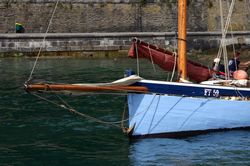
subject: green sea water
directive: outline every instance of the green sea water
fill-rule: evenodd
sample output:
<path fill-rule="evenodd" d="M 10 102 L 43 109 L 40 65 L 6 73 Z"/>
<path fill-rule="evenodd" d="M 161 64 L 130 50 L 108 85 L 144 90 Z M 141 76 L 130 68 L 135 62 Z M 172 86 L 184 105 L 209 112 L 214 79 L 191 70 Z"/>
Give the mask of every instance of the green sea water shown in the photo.
<path fill-rule="evenodd" d="M 250 165 L 250 131 L 236 131 L 212 133 L 183 139 L 153 139 L 129 140 L 127 136 L 123 134 L 120 128 L 95 122 L 90 119 L 80 117 L 35 97 L 24 90 L 23 83 L 27 80 L 34 62 L 34 58 L 1 58 L 0 63 L 0 155 L 0 165 L 44 165 L 48 166 L 67 165 L 160 165 Z M 60 58 L 44 58 L 39 60 L 35 70 L 33 78 L 39 81 L 43 81 L 63 83 L 86 83 L 109 82 L 123 77 L 124 71 L 129 68 L 137 72 L 136 61 L 127 58 L 109 59 Z M 126 98 L 124 95 L 114 95 L 103 94 L 99 95 L 87 95 L 75 97 L 62 96 L 65 101 L 77 110 L 81 112 L 105 121 L 117 121 L 121 120 L 122 115 Z M 169 74 L 162 72 L 156 66 L 156 70 L 149 62 L 140 61 L 140 75 L 145 78 L 166 80 L 170 78 Z M 58 101 L 54 96 L 48 95 L 49 100 Z"/>

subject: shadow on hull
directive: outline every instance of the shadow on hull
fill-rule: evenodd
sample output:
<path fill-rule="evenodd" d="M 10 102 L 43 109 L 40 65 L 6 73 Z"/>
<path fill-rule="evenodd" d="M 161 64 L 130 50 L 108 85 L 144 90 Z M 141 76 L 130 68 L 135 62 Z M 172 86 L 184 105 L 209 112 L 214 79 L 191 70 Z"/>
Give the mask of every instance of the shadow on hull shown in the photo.
<path fill-rule="evenodd" d="M 170 138 L 179 139 L 191 137 L 199 135 L 202 135 L 207 134 L 213 132 L 222 132 L 226 131 L 243 130 L 250 130 L 250 126 L 246 127 L 241 127 L 233 128 L 227 129 L 229 128 L 221 129 L 216 129 L 204 130 L 188 131 L 178 132 L 160 133 L 156 134 L 138 135 L 132 135 L 132 133 L 128 133 L 128 137 L 131 139 L 135 139 L 152 138 Z"/>

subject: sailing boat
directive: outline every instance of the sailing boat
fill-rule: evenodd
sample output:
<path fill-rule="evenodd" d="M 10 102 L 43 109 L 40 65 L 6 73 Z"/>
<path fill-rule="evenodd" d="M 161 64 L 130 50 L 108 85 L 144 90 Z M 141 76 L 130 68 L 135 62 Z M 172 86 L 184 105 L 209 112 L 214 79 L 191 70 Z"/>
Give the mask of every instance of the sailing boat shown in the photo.
<path fill-rule="evenodd" d="M 208 81 L 204 84 L 200 84 L 180 82 L 171 82 L 148 80 L 142 80 L 134 85 L 147 87 L 151 93 L 147 94 L 128 94 L 129 114 L 131 118 L 129 122 L 129 126 L 131 130 L 130 136 L 138 138 L 145 137 L 179 137 L 204 133 L 211 131 L 234 129 L 239 128 L 246 128 L 250 127 L 250 103 L 249 99 L 250 95 L 250 88 L 244 87 L 226 86 L 211 84 L 213 85 L 207 85 Z M 191 63 L 187 61 L 186 52 L 186 0 L 179 0 L 178 3 L 178 57 L 178 71 L 182 78 L 180 79 L 187 80 L 187 76 L 199 82 L 208 79 L 212 75 L 214 71 L 209 72 L 209 70 L 200 65 Z M 141 56 L 145 56 L 151 54 L 148 58 L 152 61 L 152 49 L 159 52 L 159 54 L 163 53 L 170 58 L 170 53 L 164 51 L 155 49 L 149 45 L 145 48 L 152 48 L 147 54 L 143 49 L 144 43 L 135 41 L 134 44 L 136 51 L 130 50 L 130 56 L 133 56 L 133 52 L 141 53 Z M 160 60 L 160 66 L 166 61 Z M 154 56 L 156 60 L 158 58 Z"/>
<path fill-rule="evenodd" d="M 79 93 L 84 92 L 123 92 L 127 93 L 127 98 L 129 113 L 129 118 L 127 134 L 133 138 L 156 137 L 184 137 L 213 131 L 246 128 L 250 128 L 250 87 L 235 87 L 235 81 L 229 80 L 217 81 L 207 81 L 215 72 L 202 65 L 187 60 L 186 53 L 186 0 L 178 0 L 178 6 L 178 71 L 181 81 L 177 82 L 160 81 L 143 79 L 128 72 L 126 77 L 120 80 L 111 83 L 101 84 L 75 84 L 71 85 L 31 84 L 26 84 L 26 90 L 31 91 L 54 92 L 63 91 Z M 158 64 L 167 70 L 173 70 L 175 66 L 177 56 L 171 52 L 156 47 L 135 39 L 129 52 L 129 57 L 145 57 Z M 249 80 L 238 80 L 236 83 L 243 82 L 248 85 Z M 187 82 L 188 77 L 198 83 Z"/>

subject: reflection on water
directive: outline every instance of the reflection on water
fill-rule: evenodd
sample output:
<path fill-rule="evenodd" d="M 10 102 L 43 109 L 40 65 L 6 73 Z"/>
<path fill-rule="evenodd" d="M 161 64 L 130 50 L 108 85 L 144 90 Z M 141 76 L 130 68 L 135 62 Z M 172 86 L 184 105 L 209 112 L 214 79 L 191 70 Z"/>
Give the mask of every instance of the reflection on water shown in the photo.
<path fill-rule="evenodd" d="M 147 139 L 131 141 L 122 133 L 121 129 L 110 126 L 97 123 L 87 119 L 81 118 L 68 112 L 38 99 L 24 91 L 23 84 L 27 79 L 33 64 L 34 60 L 22 58 L 18 59 L 14 58 L 7 58 L 0 61 L 0 161 L 0 165 L 204 165 L 230 165 L 234 164 L 249 165 L 250 161 L 250 153 L 249 149 L 250 139 L 250 132 L 246 131 L 239 131 L 215 133 L 184 139 Z M 68 83 L 87 82 L 109 82 L 121 78 L 125 69 L 130 68 L 136 71 L 136 61 L 129 59 L 83 59 L 67 58 L 63 59 L 49 58 L 40 60 L 34 74 L 34 79 L 56 82 Z M 118 96 L 101 94 L 77 97 L 63 97 L 71 105 L 79 111 L 106 121 L 120 121 L 124 107 L 125 96 Z M 152 65 L 146 61 L 142 61 L 140 67 L 141 76 L 150 79 L 160 79 L 164 80 L 168 79 L 168 75 L 164 72 L 154 71 Z"/>
<path fill-rule="evenodd" d="M 248 165 L 250 161 L 250 156 L 249 158 L 250 150 L 249 146 L 250 144 L 250 132 L 245 131 L 232 131 L 230 132 L 212 133 L 205 135 L 198 136 L 190 138 L 182 139 L 146 139 L 133 142 L 130 146 L 130 153 L 129 158 L 132 165 L 155 165 L 157 162 L 157 165 L 199 165 L 203 164 L 208 165 Z"/>

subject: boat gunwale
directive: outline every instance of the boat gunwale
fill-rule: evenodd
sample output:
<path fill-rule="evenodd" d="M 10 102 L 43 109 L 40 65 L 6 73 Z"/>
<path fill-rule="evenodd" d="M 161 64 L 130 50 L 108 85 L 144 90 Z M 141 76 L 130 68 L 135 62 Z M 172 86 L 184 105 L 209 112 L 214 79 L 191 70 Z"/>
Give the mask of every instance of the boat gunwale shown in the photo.
<path fill-rule="evenodd" d="M 213 85 L 201 84 L 189 83 L 173 82 L 166 81 L 150 80 L 145 79 L 143 80 L 138 81 L 138 83 L 144 83 L 159 84 L 168 85 L 183 86 L 190 87 L 207 88 L 212 88 L 228 90 L 238 90 L 249 91 L 250 93 L 250 87 L 240 87 L 232 86 L 232 87 L 217 85 Z"/>

